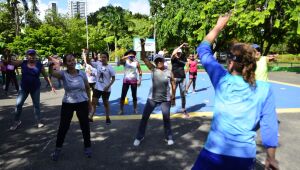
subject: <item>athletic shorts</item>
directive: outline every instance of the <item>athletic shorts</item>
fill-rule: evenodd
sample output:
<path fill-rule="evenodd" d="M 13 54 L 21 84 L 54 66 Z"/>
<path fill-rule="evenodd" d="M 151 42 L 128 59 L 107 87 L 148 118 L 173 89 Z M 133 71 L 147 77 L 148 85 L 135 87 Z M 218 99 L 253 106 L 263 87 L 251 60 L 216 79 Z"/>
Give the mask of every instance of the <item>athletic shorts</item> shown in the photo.
<path fill-rule="evenodd" d="M 96 89 L 94 89 L 93 94 L 93 98 L 97 98 L 98 100 L 102 95 L 102 100 L 104 101 L 108 101 L 110 96 L 110 94 L 111 92 L 100 91 Z"/>

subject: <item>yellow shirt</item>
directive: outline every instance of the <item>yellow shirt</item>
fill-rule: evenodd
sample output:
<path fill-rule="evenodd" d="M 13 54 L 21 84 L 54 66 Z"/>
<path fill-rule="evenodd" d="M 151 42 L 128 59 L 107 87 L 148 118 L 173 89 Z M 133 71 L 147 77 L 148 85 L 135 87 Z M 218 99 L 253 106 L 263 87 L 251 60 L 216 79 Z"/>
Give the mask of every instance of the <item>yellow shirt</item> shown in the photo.
<path fill-rule="evenodd" d="M 261 56 L 259 60 L 256 62 L 257 66 L 256 70 L 255 71 L 255 76 L 256 80 L 264 81 L 268 81 L 268 67 L 267 62 L 268 64 L 268 58 L 264 56 Z"/>

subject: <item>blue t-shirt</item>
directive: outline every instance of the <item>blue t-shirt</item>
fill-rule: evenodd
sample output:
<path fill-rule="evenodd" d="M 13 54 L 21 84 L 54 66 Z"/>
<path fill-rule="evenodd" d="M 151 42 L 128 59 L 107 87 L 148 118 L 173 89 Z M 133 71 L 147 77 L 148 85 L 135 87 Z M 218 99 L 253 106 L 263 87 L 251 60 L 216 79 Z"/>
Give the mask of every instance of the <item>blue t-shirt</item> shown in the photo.
<path fill-rule="evenodd" d="M 255 127 L 260 123 L 262 142 L 265 147 L 276 147 L 278 144 L 278 130 L 277 115 L 275 109 L 275 105 L 274 96 L 269 83 L 260 81 L 256 81 L 256 87 L 250 86 L 240 75 L 232 75 L 221 65 L 214 59 L 210 43 L 204 40 L 197 49 L 202 64 L 209 76 L 215 90 L 215 102 L 213 118 L 210 131 L 205 146 L 206 149 L 216 154 L 247 158 L 252 158 L 256 157 L 256 142 L 255 144 L 256 132 Z"/>
<path fill-rule="evenodd" d="M 30 68 L 27 66 L 28 62 L 27 60 L 24 60 L 21 65 L 22 74 L 21 81 L 21 88 L 26 91 L 34 91 L 37 89 L 39 89 L 41 84 L 40 79 L 40 74 L 42 70 L 43 65 L 42 64 L 40 61 L 36 61 L 36 63 L 35 67 L 31 68 Z"/>

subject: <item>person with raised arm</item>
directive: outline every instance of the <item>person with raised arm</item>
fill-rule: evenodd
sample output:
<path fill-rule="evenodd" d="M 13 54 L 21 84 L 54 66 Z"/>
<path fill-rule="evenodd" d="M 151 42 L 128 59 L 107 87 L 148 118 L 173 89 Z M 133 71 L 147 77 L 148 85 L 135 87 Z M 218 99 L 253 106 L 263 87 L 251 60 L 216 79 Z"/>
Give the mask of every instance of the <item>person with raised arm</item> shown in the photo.
<path fill-rule="evenodd" d="M 275 107 L 274 94 L 269 83 L 255 80 L 255 72 L 256 66 L 255 51 L 250 44 L 240 43 L 236 43 L 231 47 L 230 54 L 227 60 L 227 70 L 217 62 L 213 55 L 212 44 L 219 34 L 225 27 L 231 15 L 227 13 L 224 16 L 220 16 L 215 26 L 206 36 L 197 49 L 198 54 L 204 68 L 208 74 L 215 91 L 215 102 L 213 116 L 210 130 L 203 149 L 201 151 L 192 169 L 195 170 L 205 170 L 209 169 L 220 170 L 230 170 L 234 169 L 243 170 L 254 169 L 255 165 L 256 151 L 256 126 L 260 123 L 262 143 L 265 146 L 267 154 L 265 165 L 265 169 L 279 169 L 277 161 L 275 159 L 275 152 L 278 145 L 278 130 L 277 117 Z"/>
<path fill-rule="evenodd" d="M 40 79 L 40 74 L 42 74 L 45 80 L 45 81 L 49 83 L 53 92 L 55 92 L 55 89 L 52 84 L 46 72 L 44 67 L 40 61 L 36 59 L 37 55 L 37 54 L 35 50 L 34 49 L 30 49 L 26 52 L 27 60 L 22 61 L 20 60 L 11 61 L 12 65 L 17 68 L 17 67 L 21 66 L 22 75 L 21 78 L 21 87 L 19 91 L 18 95 L 16 99 L 16 106 L 14 118 L 14 121 L 10 128 L 10 130 L 16 130 L 21 124 L 20 115 L 21 117 L 22 109 L 23 105 L 29 94 L 30 94 L 34 108 L 35 117 L 36 119 L 38 129 L 39 128 L 43 127 L 44 125 L 41 120 L 40 105 L 40 88 L 41 84 Z"/>
<path fill-rule="evenodd" d="M 58 79 L 62 80 L 65 93 L 62 100 L 61 112 L 60 123 L 57 135 L 56 146 L 55 150 L 51 155 L 52 160 L 57 161 L 60 156 L 65 137 L 69 128 L 74 112 L 75 111 L 79 121 L 81 130 L 82 130 L 82 134 L 84 139 L 84 152 L 87 157 L 91 157 L 92 152 L 91 150 L 90 129 L 88 116 L 89 114 L 89 109 L 93 109 L 92 108 L 90 93 L 90 88 L 86 74 L 80 70 L 76 70 L 75 67 L 76 63 L 74 55 L 68 54 L 63 59 L 63 64 L 68 69 L 60 71 L 58 70 L 53 70 L 52 75 Z M 51 56 L 47 58 L 52 61 L 55 65 L 59 65 L 61 61 Z"/>
<path fill-rule="evenodd" d="M 134 114 L 137 114 L 137 87 L 141 84 L 142 76 L 142 71 L 139 63 L 135 57 L 136 57 L 136 52 L 133 50 L 128 50 L 121 59 L 120 62 L 124 67 L 124 75 L 122 89 L 120 101 L 120 109 L 119 114 L 122 115 L 124 111 L 123 109 L 126 96 L 129 89 L 129 85 L 131 88 L 131 90 L 133 101 Z M 138 75 L 139 73 L 139 77 Z"/>
<path fill-rule="evenodd" d="M 174 78 L 171 72 L 164 67 L 164 58 L 162 55 L 158 54 L 155 55 L 154 60 L 155 65 L 150 62 L 146 56 L 145 49 L 145 41 L 141 38 L 141 58 L 151 72 L 152 80 L 152 86 L 150 89 L 147 101 L 145 105 L 141 120 L 139 126 L 137 134 L 133 144 L 135 146 L 139 146 L 141 142 L 144 138 L 148 120 L 152 112 L 156 106 L 160 105 L 161 107 L 163 117 L 165 137 L 168 145 L 172 145 L 174 144 L 172 132 L 171 128 L 170 113 L 171 104 L 173 105 L 175 101 L 174 92 L 176 91 L 172 88 L 172 93 L 170 93 L 170 87 L 174 87 L 170 85 L 175 83 Z"/>
<path fill-rule="evenodd" d="M 93 117 L 96 111 L 96 106 L 98 102 L 100 97 L 102 97 L 106 115 L 106 125 L 110 125 L 111 123 L 110 116 L 109 118 L 110 113 L 109 96 L 110 98 L 112 84 L 115 82 L 115 72 L 112 66 L 108 63 L 109 59 L 109 54 L 106 52 L 102 52 L 100 56 L 101 56 L 101 62 L 91 62 L 92 65 L 97 69 L 96 82 L 95 88 L 93 92 L 92 106 L 93 106 L 92 112 L 90 113 L 89 118 L 90 122 L 93 122 Z M 84 62 L 87 63 L 87 55 L 83 55 Z"/>
<path fill-rule="evenodd" d="M 188 46 L 188 44 L 186 43 L 184 43 L 175 49 L 174 50 L 171 56 L 172 72 L 174 76 L 175 80 L 175 84 L 173 85 L 176 92 L 177 86 L 179 86 L 181 101 L 182 111 L 185 118 L 189 118 L 190 117 L 185 107 L 186 107 L 186 82 L 185 80 L 186 76 L 184 68 L 187 62 L 187 58 L 186 57 L 183 53 L 182 49 Z"/>

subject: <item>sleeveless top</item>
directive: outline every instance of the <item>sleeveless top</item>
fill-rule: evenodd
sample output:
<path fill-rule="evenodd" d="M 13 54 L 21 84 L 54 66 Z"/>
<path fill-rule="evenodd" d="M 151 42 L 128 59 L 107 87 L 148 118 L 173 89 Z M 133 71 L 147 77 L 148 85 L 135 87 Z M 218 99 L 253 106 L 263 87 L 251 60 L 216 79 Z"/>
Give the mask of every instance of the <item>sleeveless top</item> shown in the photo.
<path fill-rule="evenodd" d="M 195 60 L 190 60 L 189 63 L 189 68 L 190 68 L 189 72 L 194 72 L 192 73 L 197 72 L 197 61 Z"/>
<path fill-rule="evenodd" d="M 27 65 L 28 61 L 26 60 L 24 60 L 21 65 L 22 74 L 21 81 L 21 88 L 26 91 L 34 91 L 39 88 L 40 88 L 41 83 L 40 80 L 40 74 L 42 70 L 43 65 L 42 64 L 40 61 L 36 61 L 36 63 L 35 67 L 31 68 L 30 69 Z"/>
<path fill-rule="evenodd" d="M 136 61 L 131 62 L 131 64 L 127 59 L 124 65 L 124 76 L 123 83 L 132 84 L 136 84 L 137 82 L 137 70 L 138 62 Z"/>

